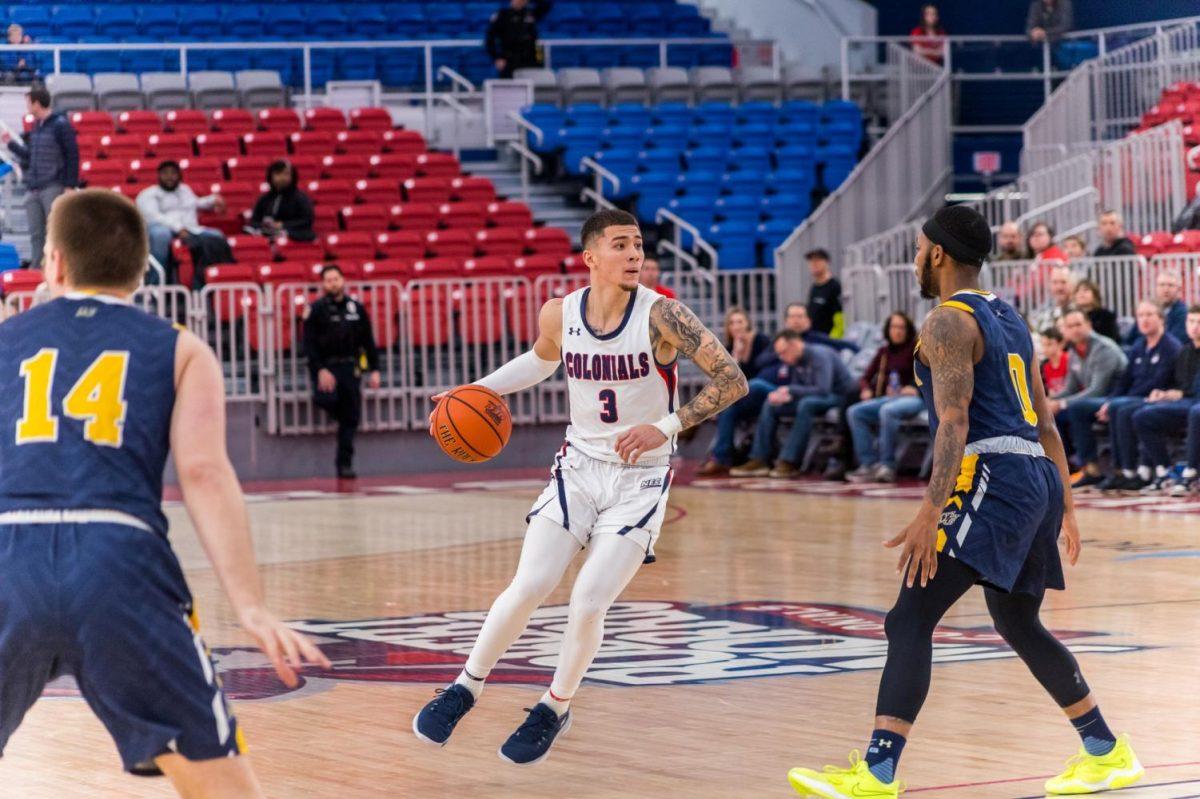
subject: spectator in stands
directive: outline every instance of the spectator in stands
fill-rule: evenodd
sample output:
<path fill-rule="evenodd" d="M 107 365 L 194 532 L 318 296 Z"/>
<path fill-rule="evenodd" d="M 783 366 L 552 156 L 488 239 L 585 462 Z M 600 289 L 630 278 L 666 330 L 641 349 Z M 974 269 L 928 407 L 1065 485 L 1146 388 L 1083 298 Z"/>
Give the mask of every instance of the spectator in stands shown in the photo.
<path fill-rule="evenodd" d="M 552 0 L 511 0 L 509 7 L 497 11 L 491 18 L 485 36 L 485 47 L 501 78 L 511 78 L 517 69 L 539 66 L 537 23 L 548 14 L 552 6 Z"/>
<path fill-rule="evenodd" d="M 808 315 L 815 330 L 835 338 L 841 338 L 843 329 L 842 287 L 830 270 L 830 255 L 825 249 L 814 249 L 805 254 L 813 280 L 807 306 Z"/>
<path fill-rule="evenodd" d="M 31 64 L 31 53 L 18 51 L 9 55 L 6 59 L 6 77 L 10 80 L 16 82 L 25 82 L 31 80 L 34 76 L 34 71 Z M 32 43 L 33 39 L 26 33 L 20 24 L 12 23 L 7 27 L 7 44 L 11 47 Z"/>
<path fill-rule="evenodd" d="M 806 343 L 823 345 L 842 353 L 857 353 L 860 348 L 854 342 L 843 339 L 835 339 L 813 329 L 806 304 L 794 302 L 785 307 L 784 328 L 798 332 Z M 774 349 L 767 348 L 759 357 L 755 364 L 755 370 L 758 371 L 778 364 Z"/>
<path fill-rule="evenodd" d="M 27 108 L 35 120 L 32 129 L 23 136 L 24 141 L 17 141 L 5 130 L 0 133 L 0 139 L 17 158 L 24 172 L 24 181 L 27 193 L 25 203 L 31 239 L 31 267 L 41 267 L 46 234 L 46 221 L 54 200 L 67 190 L 77 188 L 79 180 L 79 155 L 75 132 L 65 114 L 53 111 L 50 93 L 44 86 L 35 86 L 26 94 Z"/>
<path fill-rule="evenodd" d="M 1055 326 L 1062 317 L 1070 305 L 1074 286 L 1072 273 L 1066 265 L 1058 264 L 1052 268 L 1049 279 L 1049 291 L 1050 297 L 1045 304 L 1031 313 L 1029 317 L 1030 326 L 1032 330 L 1040 330 Z"/>
<path fill-rule="evenodd" d="M 1182 280 L 1179 271 L 1173 268 L 1160 270 L 1156 279 L 1156 297 L 1163 311 L 1167 332 L 1180 341 L 1187 340 L 1186 324 L 1187 306 L 1181 298 L 1182 294 Z"/>
<path fill-rule="evenodd" d="M 748 315 L 744 309 L 739 306 L 731 306 L 726 312 L 724 320 L 723 343 L 726 349 L 733 356 L 748 379 L 753 378 L 756 373 L 755 365 L 761 355 L 771 348 L 771 339 L 764 334 L 755 331 Z"/>
<path fill-rule="evenodd" d="M 676 295 L 674 291 L 660 284 L 661 269 L 658 260 L 652 257 L 645 257 L 639 276 L 639 284 L 671 299 L 675 299 Z M 769 339 L 764 335 L 765 346 L 769 344 Z"/>
<path fill-rule="evenodd" d="M 1075 453 L 1084 463 L 1083 472 L 1073 485 L 1076 489 L 1096 485 L 1103 490 L 1139 490 L 1149 483 L 1149 470 L 1140 475 L 1136 471 L 1138 454 L 1133 419 L 1134 412 L 1140 408 L 1152 391 L 1170 388 L 1174 370 L 1174 362 L 1181 348 L 1180 342 L 1165 332 L 1162 310 L 1154 302 L 1147 300 L 1139 303 L 1137 310 L 1137 324 L 1143 336 L 1130 353 L 1128 367 L 1117 380 L 1108 396 L 1081 398 L 1070 403 L 1067 412 Z M 1113 465 L 1113 472 L 1107 478 L 1101 473 L 1098 462 L 1097 442 L 1092 430 L 1093 419 L 1108 423 Z"/>
<path fill-rule="evenodd" d="M 916 54 L 930 61 L 939 65 L 943 63 L 946 32 L 941 26 L 939 12 L 937 6 L 932 4 L 927 4 L 922 7 L 921 22 L 910 31 L 911 47 Z"/>
<path fill-rule="evenodd" d="M 375 389 L 380 387 L 379 356 L 367 312 L 361 303 L 348 297 L 344 290 L 344 277 L 339 267 L 329 264 L 322 271 L 323 296 L 312 304 L 305 315 L 303 346 L 314 390 L 314 404 L 324 409 L 337 423 L 336 471 L 339 478 L 353 480 L 356 476 L 353 466 L 354 440 L 361 416 L 361 362 L 365 358 L 370 388 Z"/>
<path fill-rule="evenodd" d="M 1120 337 L 1116 314 L 1110 309 L 1103 307 L 1102 297 L 1099 286 L 1091 280 L 1082 280 L 1075 287 L 1073 297 L 1074 305 L 1084 311 L 1087 315 L 1095 332 L 1116 342 L 1120 343 Z"/>
<path fill-rule="evenodd" d="M 996 255 L 990 260 L 997 261 L 1025 260 L 1029 257 L 1023 247 L 1020 227 L 1014 221 L 1006 221 L 1001 226 L 996 236 L 997 250 Z"/>
<path fill-rule="evenodd" d="M 885 344 L 879 348 L 860 381 L 860 401 L 848 409 L 848 421 L 859 467 L 845 476 L 851 482 L 894 482 L 896 478 L 896 456 L 901 423 L 919 414 L 924 405 L 916 389 L 914 371 L 915 325 L 906 314 L 894 311 L 884 323 Z"/>
<path fill-rule="evenodd" d="M 1101 243 L 1092 254 L 1096 257 L 1121 256 L 1127 256 L 1136 254 L 1135 245 L 1133 241 L 1126 237 L 1123 226 L 1123 220 L 1120 214 L 1113 210 L 1103 210 L 1098 219 L 1098 229 L 1101 239 Z"/>
<path fill-rule="evenodd" d="M 257 201 L 252 211 L 251 227 L 272 240 L 282 235 L 297 241 L 311 241 L 315 239 L 313 205 L 308 196 L 299 188 L 297 171 L 289 161 L 281 159 L 273 162 L 267 167 L 266 178 L 269 188 Z"/>
<path fill-rule="evenodd" d="M 1037 222 L 1031 228 L 1026 241 L 1027 250 L 1031 253 L 1031 257 L 1038 262 L 1056 262 L 1065 263 L 1069 260 L 1066 254 L 1054 241 L 1054 229 L 1046 222 Z"/>
<path fill-rule="evenodd" d="M 1127 357 L 1115 342 L 1094 332 L 1086 313 L 1076 308 L 1071 308 L 1062 316 L 1061 327 L 1065 339 L 1069 345 L 1069 368 L 1066 386 L 1050 398 L 1048 403 L 1065 443 L 1072 442 L 1072 438 L 1067 410 L 1070 404 L 1079 400 L 1106 396 L 1115 382 L 1127 366 Z"/>
<path fill-rule="evenodd" d="M 1154 483 L 1145 489 L 1146 493 L 1166 491 L 1173 496 L 1184 496 L 1200 489 L 1198 478 L 1200 466 L 1200 306 L 1194 305 L 1188 309 L 1186 323 L 1189 340 L 1182 348 L 1176 360 L 1171 387 L 1151 392 L 1144 406 L 1136 411 L 1133 418 L 1136 435 L 1141 451 L 1140 464 L 1154 471 Z M 1179 481 L 1168 478 L 1169 457 L 1168 439 L 1186 428 L 1186 465 Z"/>
<path fill-rule="evenodd" d="M 1064 239 L 1062 248 L 1069 261 L 1087 257 L 1086 244 L 1082 237 L 1073 235 Z"/>
<path fill-rule="evenodd" d="M 1196 230 L 1200 229 L 1200 190 L 1192 199 L 1172 222 L 1171 233 L 1178 233 L 1188 230 Z"/>
<path fill-rule="evenodd" d="M 794 363 L 789 382 L 770 392 L 761 410 L 749 461 L 742 466 L 730 470 L 730 476 L 770 476 L 774 478 L 791 478 L 799 474 L 813 422 L 841 402 L 843 396 L 853 390 L 853 380 L 837 352 L 827 347 L 806 344 L 800 334 L 794 331 L 782 331 L 777 337 L 776 352 L 785 363 Z M 793 426 L 773 468 L 769 465 L 778 427 L 782 417 L 789 414 L 795 414 Z"/>
<path fill-rule="evenodd" d="M 1042 355 L 1041 372 L 1044 388 L 1047 396 L 1053 396 L 1063 391 L 1067 382 L 1069 359 L 1063 336 L 1060 330 L 1056 327 L 1047 327 L 1040 332 L 1040 350 Z"/>
<path fill-rule="evenodd" d="M 1038 44 L 1044 41 L 1055 42 L 1073 28 L 1073 14 L 1071 0 L 1032 0 L 1027 14 L 1026 31 L 1031 41 Z"/>
<path fill-rule="evenodd" d="M 171 244 L 177 237 L 192 249 L 204 248 L 201 240 L 207 237 L 219 239 L 221 244 L 228 246 L 222 232 L 202 227 L 198 219 L 198 210 L 213 210 L 220 213 L 226 208 L 224 199 L 216 194 L 199 198 L 188 185 L 183 183 L 179 163 L 167 159 L 158 165 L 157 185 L 146 188 L 137 195 L 136 204 L 146 222 L 151 254 L 164 269 L 168 283 L 176 282 L 175 265 L 171 263 Z M 197 266 L 219 262 L 210 260 L 205 264 L 203 257 Z"/>

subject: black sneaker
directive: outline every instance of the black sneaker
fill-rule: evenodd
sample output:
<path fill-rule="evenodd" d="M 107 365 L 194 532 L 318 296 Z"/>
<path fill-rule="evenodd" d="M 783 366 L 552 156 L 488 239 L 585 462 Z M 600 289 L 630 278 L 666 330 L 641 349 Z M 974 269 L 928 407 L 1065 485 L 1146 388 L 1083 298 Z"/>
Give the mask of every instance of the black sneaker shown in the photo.
<path fill-rule="evenodd" d="M 1127 490 L 1127 485 L 1131 479 L 1126 477 L 1122 474 L 1117 472 L 1107 476 L 1096 485 L 1097 489 L 1103 492 L 1118 491 Z"/>
<path fill-rule="evenodd" d="M 1142 479 L 1139 475 L 1132 478 L 1127 478 L 1125 485 L 1119 490 L 1130 492 L 1139 492 L 1151 484 L 1151 480 Z"/>
<path fill-rule="evenodd" d="M 426 705 L 413 719 L 413 731 L 418 738 L 434 745 L 444 746 L 448 740 L 458 722 L 471 710 L 475 702 L 473 694 L 464 686 L 454 683 L 444 689 L 437 689 L 435 698 Z"/>
<path fill-rule="evenodd" d="M 1092 487 L 1097 486 L 1106 481 L 1106 477 L 1103 473 L 1090 474 L 1085 473 L 1072 483 L 1072 489 L 1079 489 Z"/>
<path fill-rule="evenodd" d="M 534 707 L 525 709 L 530 712 L 528 718 L 508 739 L 500 748 L 499 753 L 500 758 L 517 765 L 533 765 L 545 759 L 557 737 L 566 732 L 571 723 L 571 711 L 560 717 L 544 703 L 539 703 Z"/>
<path fill-rule="evenodd" d="M 349 465 L 337 465 L 337 475 L 338 479 L 353 480 L 357 478 L 357 475 L 353 467 Z"/>

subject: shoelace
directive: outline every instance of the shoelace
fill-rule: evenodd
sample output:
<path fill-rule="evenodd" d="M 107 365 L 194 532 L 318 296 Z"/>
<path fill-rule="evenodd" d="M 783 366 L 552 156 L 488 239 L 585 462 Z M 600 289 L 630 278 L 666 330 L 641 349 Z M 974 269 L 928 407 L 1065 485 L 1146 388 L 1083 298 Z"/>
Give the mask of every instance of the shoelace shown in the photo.
<path fill-rule="evenodd" d="M 463 708 L 463 699 L 458 693 L 447 688 L 440 688 L 435 690 L 435 700 L 438 712 L 447 712 L 451 714 L 457 714 L 461 712 Z M 453 703 L 454 707 L 447 707 Z"/>
<path fill-rule="evenodd" d="M 516 730 L 513 737 L 523 742 L 534 743 L 540 741 L 553 730 L 556 722 L 551 720 L 551 714 L 538 713 L 537 715 L 532 715 Z M 533 714 L 535 708 L 522 708 L 527 712 Z"/>
<path fill-rule="evenodd" d="M 1080 752 L 1066 761 L 1064 774 L 1062 776 L 1065 778 L 1070 778 L 1074 776 L 1075 772 L 1090 756 L 1085 752 Z"/>
<path fill-rule="evenodd" d="M 860 751 L 856 749 L 851 751 L 849 756 L 850 768 L 845 768 L 829 765 L 825 766 L 824 770 L 827 774 L 834 775 L 848 775 L 860 769 L 866 769 L 868 768 L 865 762 L 862 758 Z M 897 782 L 897 793 L 904 793 L 907 789 L 907 785 L 903 782 Z"/>

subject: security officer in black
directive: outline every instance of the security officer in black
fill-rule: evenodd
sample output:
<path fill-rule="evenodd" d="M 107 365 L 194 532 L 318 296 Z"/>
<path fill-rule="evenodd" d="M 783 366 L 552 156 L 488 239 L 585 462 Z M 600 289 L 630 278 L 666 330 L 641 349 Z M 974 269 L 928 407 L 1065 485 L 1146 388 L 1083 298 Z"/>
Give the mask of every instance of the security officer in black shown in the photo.
<path fill-rule="evenodd" d="M 498 10 L 492 17 L 485 36 L 486 48 L 498 71 L 501 78 L 511 78 L 516 69 L 536 67 L 540 64 L 537 51 L 537 23 L 549 13 L 552 5 L 551 0 L 510 0 L 510 7 Z"/>
<path fill-rule="evenodd" d="M 361 303 L 346 296 L 344 289 L 344 275 L 337 266 L 330 264 L 322 272 L 324 296 L 312 303 L 305 317 L 304 330 L 304 348 L 315 389 L 314 402 L 338 422 L 336 467 L 338 478 L 353 479 L 356 475 L 353 469 L 353 439 L 361 419 L 361 387 L 362 361 L 365 355 L 369 388 L 378 388 L 380 384 L 379 357 L 369 319 Z"/>

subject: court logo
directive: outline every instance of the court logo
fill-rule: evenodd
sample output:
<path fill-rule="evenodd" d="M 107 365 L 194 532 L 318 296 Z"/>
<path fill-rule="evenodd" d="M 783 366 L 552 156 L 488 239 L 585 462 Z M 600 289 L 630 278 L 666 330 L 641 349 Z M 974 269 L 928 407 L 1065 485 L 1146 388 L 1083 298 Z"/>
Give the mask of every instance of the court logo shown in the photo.
<path fill-rule="evenodd" d="M 638 601 L 614 604 L 607 618 L 604 643 L 586 679 L 614 686 L 643 686 L 704 683 L 734 679 L 825 675 L 882 669 L 887 648 L 882 611 L 836 605 L 778 602 L 748 602 L 713 606 L 671 602 Z M 333 664 L 331 669 L 305 669 L 303 691 L 321 690 L 339 682 L 426 683 L 433 685 L 449 683 L 459 673 L 481 627 L 486 611 L 466 611 L 364 620 L 293 622 L 292 626 L 312 636 Z M 491 683 L 547 685 L 555 666 L 567 621 L 567 606 L 539 608 L 526 631 L 490 675 Z M 258 650 L 237 647 L 212 650 L 230 699 L 262 699 L 289 693 Z M 934 634 L 934 663 L 950 663 L 1016 657 L 991 627 L 943 627 Z M 1136 645 L 1096 643 L 1103 633 L 1057 630 L 1056 635 L 1076 653 L 1123 653 L 1144 648 Z"/>

